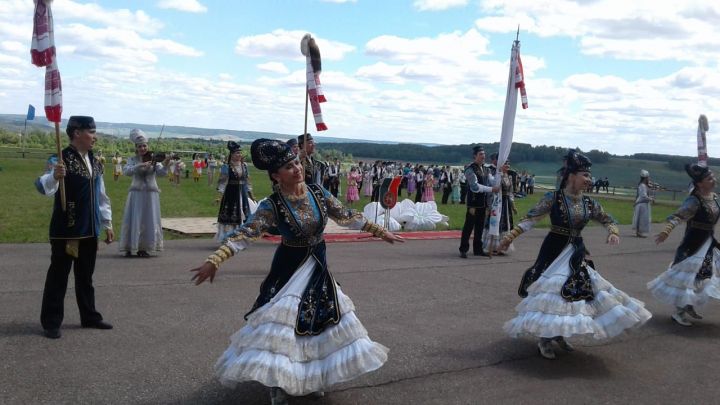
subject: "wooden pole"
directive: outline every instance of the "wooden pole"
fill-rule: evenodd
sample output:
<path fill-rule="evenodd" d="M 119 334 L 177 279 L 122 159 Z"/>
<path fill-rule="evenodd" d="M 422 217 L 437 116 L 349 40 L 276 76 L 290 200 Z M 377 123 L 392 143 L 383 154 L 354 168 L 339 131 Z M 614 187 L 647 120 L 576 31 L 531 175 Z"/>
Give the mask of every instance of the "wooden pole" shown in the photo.
<path fill-rule="evenodd" d="M 55 121 L 55 127 L 56 149 L 58 158 L 58 162 L 64 164 L 64 161 L 62 155 L 60 136 L 60 123 Z M 66 196 L 65 191 L 64 178 L 59 178 L 59 187 L 61 202 L 61 206 L 64 213 L 66 210 Z"/>
<path fill-rule="evenodd" d="M 303 142 L 304 148 L 306 147 L 307 143 L 307 136 L 308 114 L 309 92 L 309 91 L 306 85 L 305 107 L 304 123 Z"/>

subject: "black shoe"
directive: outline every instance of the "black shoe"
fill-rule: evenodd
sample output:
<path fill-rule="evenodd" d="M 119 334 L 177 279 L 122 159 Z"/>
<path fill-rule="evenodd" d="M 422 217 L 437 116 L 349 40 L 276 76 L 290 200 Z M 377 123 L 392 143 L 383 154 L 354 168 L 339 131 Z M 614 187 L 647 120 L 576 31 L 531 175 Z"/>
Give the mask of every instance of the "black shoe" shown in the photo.
<path fill-rule="evenodd" d="M 106 330 L 113 329 L 112 325 L 104 321 L 100 320 L 92 323 L 88 323 L 82 324 L 83 329 L 84 328 L 88 328 L 101 329 Z"/>
<path fill-rule="evenodd" d="M 488 257 L 490 256 L 486 253 L 482 251 L 478 253 L 473 253 L 474 256 L 483 256 Z"/>
<path fill-rule="evenodd" d="M 51 339 L 58 339 L 61 337 L 61 333 L 59 329 L 45 329 L 44 332 L 44 336 Z"/>
<path fill-rule="evenodd" d="M 467 257 L 467 256 L 466 252 L 460 252 L 460 257 L 464 259 L 468 258 Z"/>

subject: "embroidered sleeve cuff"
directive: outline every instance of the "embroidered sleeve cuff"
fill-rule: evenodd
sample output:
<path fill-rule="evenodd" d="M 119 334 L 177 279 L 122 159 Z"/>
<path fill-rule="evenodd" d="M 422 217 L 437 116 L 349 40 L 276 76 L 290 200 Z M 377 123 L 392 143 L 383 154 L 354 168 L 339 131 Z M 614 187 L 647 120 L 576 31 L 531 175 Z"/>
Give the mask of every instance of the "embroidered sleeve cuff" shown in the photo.
<path fill-rule="evenodd" d="M 376 237 L 381 238 L 385 235 L 386 231 L 383 227 L 377 224 L 367 221 L 360 230 L 371 233 L 372 235 Z"/>
<path fill-rule="evenodd" d="M 617 225 L 615 224 L 609 224 L 607 227 L 608 233 L 611 235 L 618 235 L 619 237 L 619 229 Z"/>
<path fill-rule="evenodd" d="M 229 247 L 225 245 L 222 245 L 212 254 L 205 261 L 211 263 L 218 269 L 219 268 L 221 263 L 222 263 L 234 255 L 233 250 Z"/>

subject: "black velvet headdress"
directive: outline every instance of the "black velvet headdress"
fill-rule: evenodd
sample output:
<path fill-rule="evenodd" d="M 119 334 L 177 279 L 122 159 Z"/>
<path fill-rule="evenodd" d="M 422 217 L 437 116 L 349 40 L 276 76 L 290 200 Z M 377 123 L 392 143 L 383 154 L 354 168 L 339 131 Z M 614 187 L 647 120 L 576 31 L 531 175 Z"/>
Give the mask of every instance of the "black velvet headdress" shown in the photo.
<path fill-rule="evenodd" d="M 285 142 L 272 139 L 263 139 L 262 138 L 254 141 L 251 145 L 251 157 L 254 166 L 261 170 L 266 170 L 270 172 L 274 172 L 288 162 L 296 158 L 296 156 L 292 151 L 291 147 Z"/>
<path fill-rule="evenodd" d="M 292 138 L 285 142 L 291 147 L 292 147 L 298 144 L 298 142 L 296 138 Z"/>
<path fill-rule="evenodd" d="M 698 183 L 710 174 L 709 168 L 705 166 L 701 166 L 697 164 L 689 164 L 689 163 L 685 165 L 685 169 L 688 174 L 693 181 L 693 182 Z"/>
<path fill-rule="evenodd" d="M 584 155 L 576 151 L 571 150 L 566 157 L 566 164 L 565 171 L 569 174 L 570 173 L 585 172 L 590 172 L 590 168 L 592 165 L 592 161 Z"/>
<path fill-rule="evenodd" d="M 231 154 L 242 149 L 241 146 L 241 145 L 234 141 L 228 141 L 227 145 L 227 149 L 229 150 Z"/>
<path fill-rule="evenodd" d="M 68 120 L 66 129 L 66 133 L 72 138 L 75 130 L 90 129 L 95 129 L 96 125 L 93 117 L 89 116 L 71 116 Z"/>
<path fill-rule="evenodd" d="M 314 140 L 314 139 L 310 133 L 306 133 L 308 134 L 300 135 L 297 138 L 298 145 L 302 147 L 304 145 L 305 139 L 306 137 L 308 141 L 309 140 Z"/>
<path fill-rule="evenodd" d="M 477 145 L 475 147 L 474 145 L 472 149 L 473 151 L 473 155 L 474 155 L 480 152 L 484 152 L 484 150 L 483 146 Z"/>

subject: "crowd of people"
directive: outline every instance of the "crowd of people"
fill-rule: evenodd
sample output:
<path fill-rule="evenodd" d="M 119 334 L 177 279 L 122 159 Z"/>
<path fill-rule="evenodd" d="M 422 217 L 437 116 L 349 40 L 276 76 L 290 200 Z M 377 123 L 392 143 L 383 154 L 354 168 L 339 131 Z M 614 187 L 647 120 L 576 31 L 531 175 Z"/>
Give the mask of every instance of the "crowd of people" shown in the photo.
<path fill-rule="evenodd" d="M 512 175 L 509 162 L 496 168 L 496 154 L 486 163 L 485 149 L 477 145 L 467 152 L 473 159 L 464 169 L 390 162 L 360 163 L 344 174 L 338 161 L 327 164 L 316 157 L 314 139 L 307 133 L 289 142 L 259 138 L 249 147 L 253 166 L 267 173 L 273 185 L 271 194 L 260 201 L 253 211 L 247 164 L 243 161 L 240 144 L 228 142 L 228 157 L 221 166 L 219 178 L 218 248 L 193 269 L 195 284 L 214 280 L 219 268 L 268 232 L 282 238 L 273 256 L 269 272 L 252 307 L 245 316 L 246 323 L 233 337 L 215 365 L 216 376 L 228 387 L 244 381 L 257 381 L 268 387 L 272 404 L 287 404 L 288 396 L 313 394 L 320 397 L 326 389 L 382 367 L 387 360 L 388 348 L 372 340 L 356 315 L 354 305 L 330 273 L 323 234 L 328 218 L 343 226 L 362 230 L 389 243 L 404 242 L 403 238 L 366 219 L 361 212 L 345 207 L 339 198 L 344 176 L 347 203 L 356 202 L 361 192 L 377 201 L 381 179 L 402 175 L 403 191 L 418 201 L 432 200 L 435 192 L 442 191 L 443 200 L 465 204 L 467 210 L 459 247 L 460 257 L 466 259 L 470 250 L 476 257 L 506 252 L 517 238 L 547 216 L 552 226 L 538 249 L 537 259 L 522 275 L 517 293 L 521 297 L 516 316 L 503 326 L 510 337 L 534 336 L 541 357 L 556 359 L 556 347 L 567 352 L 575 350 L 568 339 L 584 338 L 602 342 L 645 324 L 651 316 L 644 303 L 622 292 L 601 276 L 584 243 L 581 230 L 592 220 L 606 228 L 608 245 L 620 244 L 618 224 L 597 200 L 586 194 L 593 183 L 590 159 L 573 149 L 565 156 L 556 189 L 545 193 L 517 224 L 513 224 L 515 193 L 533 193 L 533 175 L 526 173 Z M 92 280 L 100 231 L 106 230 L 105 243 L 113 242 L 112 214 L 99 160 L 92 152 L 96 128 L 92 117 L 72 116 L 65 129 L 71 142 L 50 170 L 35 183 L 39 191 L 55 198 L 50 227 L 51 257 L 43 294 L 41 322 L 46 337 L 60 339 L 69 269 L 74 265 L 77 301 L 83 328 L 113 329 L 96 308 Z M 697 163 L 685 166 L 694 187 L 654 240 L 659 244 L 681 223 L 688 224 L 671 266 L 646 285 L 654 297 L 673 308 L 672 319 L 681 326 L 692 326 L 692 319 L 701 319 L 698 309 L 712 298 L 720 299 L 720 253 L 712 231 L 720 216 L 720 200 L 714 191 L 717 182 L 711 170 Z M 132 176 L 120 234 L 120 252 L 145 257 L 163 248 L 156 177 L 170 171 L 172 156 L 147 156 L 147 136 L 135 129 L 129 134 L 137 153 L 122 166 L 122 175 Z M 649 173 L 641 172 L 632 227 L 641 238 L 649 234 Z M 501 237 L 496 246 L 487 243 L 487 214 L 493 192 L 502 194 Z M 207 166 L 192 164 L 198 178 Z"/>

